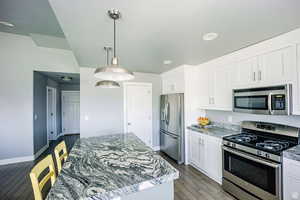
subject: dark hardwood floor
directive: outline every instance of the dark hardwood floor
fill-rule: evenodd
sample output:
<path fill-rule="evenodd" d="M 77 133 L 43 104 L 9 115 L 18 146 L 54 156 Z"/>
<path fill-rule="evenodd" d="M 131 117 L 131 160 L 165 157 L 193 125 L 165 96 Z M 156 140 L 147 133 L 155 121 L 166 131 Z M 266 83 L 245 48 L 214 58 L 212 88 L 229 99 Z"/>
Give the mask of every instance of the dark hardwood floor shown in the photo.
<path fill-rule="evenodd" d="M 48 149 L 34 161 L 20 163 L 5 165 L 0 166 L 0 200 L 32 200 L 34 199 L 32 187 L 29 175 L 32 167 L 39 161 L 49 154 L 52 154 L 54 160 L 54 149 L 57 144 L 63 140 L 65 140 L 68 151 L 69 153 L 75 142 L 79 138 L 79 134 L 76 135 L 70 135 L 61 137 L 57 140 L 50 143 Z M 43 190 L 43 194 L 45 197 L 50 188 L 50 184 L 46 184 L 44 192 Z M 56 166 L 56 162 L 54 161 L 54 162 Z"/>
<path fill-rule="evenodd" d="M 47 155 L 51 153 L 54 159 L 54 148 L 61 140 L 65 140 L 67 147 L 69 153 L 75 142 L 79 137 L 79 135 L 71 135 L 69 136 L 65 136 L 60 138 L 56 141 L 51 143 L 49 148 L 35 161 L 31 162 L 26 162 L 14 164 L 0 166 L 0 200 L 33 200 L 34 198 L 29 173 L 34 164 L 43 158 Z M 234 198 L 227 193 L 223 191 L 219 184 L 218 184 L 192 167 L 191 166 L 179 165 L 175 162 L 162 153 L 159 154 L 180 171 L 180 178 L 175 181 L 175 200 L 234 200 Z M 48 185 L 43 193 L 45 197 L 48 191 L 49 191 L 50 185 Z"/>
<path fill-rule="evenodd" d="M 175 184 L 174 188 L 175 192 L 175 196 L 174 200 L 234 200 L 236 199 L 223 190 L 220 185 L 200 172 L 192 166 L 183 165 L 179 165 L 173 160 L 161 152 L 160 155 L 170 163 L 174 167 L 180 172 L 180 179 L 175 180 Z"/>

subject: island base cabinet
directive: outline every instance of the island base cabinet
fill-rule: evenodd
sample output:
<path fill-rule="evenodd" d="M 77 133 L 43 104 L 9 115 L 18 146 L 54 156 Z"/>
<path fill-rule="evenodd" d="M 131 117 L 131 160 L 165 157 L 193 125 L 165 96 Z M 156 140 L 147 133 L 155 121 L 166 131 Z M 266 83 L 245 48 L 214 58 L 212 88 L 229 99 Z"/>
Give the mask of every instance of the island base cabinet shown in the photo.
<path fill-rule="evenodd" d="M 143 189 L 142 191 L 131 194 L 126 196 L 121 196 L 120 198 L 116 198 L 114 199 L 123 200 L 161 200 L 174 200 L 174 181 L 169 182 L 158 185 L 155 185 L 155 186 L 148 189 L 145 189 L 151 185 L 151 183 L 145 183 L 145 188 L 140 188 Z"/>
<path fill-rule="evenodd" d="M 189 131 L 189 161 L 191 165 L 195 167 L 212 179 L 221 184 L 222 180 L 222 139 L 204 134 L 194 131 Z"/>
<path fill-rule="evenodd" d="M 300 200 L 300 162 L 292 160 L 285 158 L 283 160 L 283 186 L 284 200 Z"/>

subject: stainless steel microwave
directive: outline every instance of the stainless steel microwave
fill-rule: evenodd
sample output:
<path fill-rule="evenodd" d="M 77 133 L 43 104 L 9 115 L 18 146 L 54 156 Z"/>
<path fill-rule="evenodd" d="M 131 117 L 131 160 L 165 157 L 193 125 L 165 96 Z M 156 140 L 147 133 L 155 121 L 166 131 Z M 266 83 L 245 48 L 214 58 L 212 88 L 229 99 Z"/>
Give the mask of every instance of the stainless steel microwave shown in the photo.
<path fill-rule="evenodd" d="M 233 90 L 233 111 L 235 112 L 250 113 L 254 114 L 277 115 L 290 115 L 292 112 L 292 87 L 290 83 L 286 85 L 275 86 L 269 87 L 254 88 L 244 89 L 237 89 Z"/>

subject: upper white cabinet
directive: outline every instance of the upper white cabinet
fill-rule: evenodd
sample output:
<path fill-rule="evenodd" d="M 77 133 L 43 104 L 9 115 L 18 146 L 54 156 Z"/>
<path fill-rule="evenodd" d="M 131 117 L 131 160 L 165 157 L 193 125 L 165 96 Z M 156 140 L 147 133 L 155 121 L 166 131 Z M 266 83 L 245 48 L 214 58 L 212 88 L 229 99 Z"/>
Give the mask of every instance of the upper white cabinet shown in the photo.
<path fill-rule="evenodd" d="M 184 66 L 182 66 L 161 74 L 162 80 L 162 92 L 163 94 L 180 93 L 184 93 L 185 84 L 184 75 Z"/>
<path fill-rule="evenodd" d="M 259 79 L 258 78 L 258 71 L 259 73 L 258 64 L 258 58 L 256 57 L 248 59 L 239 62 L 237 63 L 235 68 L 233 72 L 233 87 L 239 88 L 242 87 L 250 87 L 256 83 Z"/>
<path fill-rule="evenodd" d="M 286 48 L 274 51 L 263 55 L 259 57 L 259 74 L 262 74 L 257 78 L 260 78 L 264 84 L 281 84 L 290 82 L 293 78 L 293 74 L 297 73 L 296 68 L 294 62 L 295 64 L 295 48 L 291 46 Z"/>
<path fill-rule="evenodd" d="M 232 82 L 231 80 L 232 66 L 227 66 L 205 67 L 201 68 L 200 66 L 199 81 L 198 85 L 201 90 L 199 102 L 199 108 L 206 109 L 232 110 Z"/>
<path fill-rule="evenodd" d="M 297 71 L 295 65 L 295 47 L 291 46 L 285 48 L 273 51 L 260 55 L 241 61 L 237 63 L 236 71 L 234 72 L 233 85 L 234 88 L 245 88 L 254 87 L 267 86 L 277 84 L 284 84 L 292 82 L 294 79 L 293 73 L 294 75 Z"/>

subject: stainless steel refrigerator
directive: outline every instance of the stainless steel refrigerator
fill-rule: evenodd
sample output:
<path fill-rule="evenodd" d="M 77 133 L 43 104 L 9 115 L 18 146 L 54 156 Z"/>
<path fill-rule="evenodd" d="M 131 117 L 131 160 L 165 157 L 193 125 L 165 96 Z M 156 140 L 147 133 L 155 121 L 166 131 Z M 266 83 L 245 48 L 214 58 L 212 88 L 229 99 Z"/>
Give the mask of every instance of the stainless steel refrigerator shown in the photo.
<path fill-rule="evenodd" d="M 160 102 L 160 149 L 169 156 L 175 160 L 180 164 L 184 162 L 184 157 L 185 153 L 184 148 L 184 95 L 181 93 L 177 94 L 161 95 Z"/>

